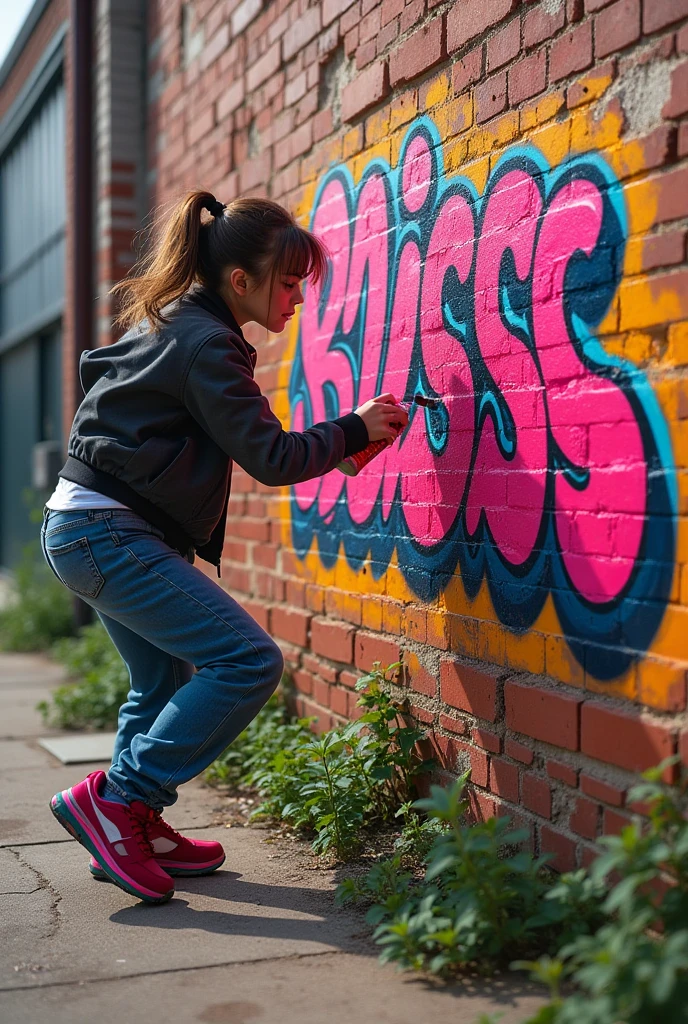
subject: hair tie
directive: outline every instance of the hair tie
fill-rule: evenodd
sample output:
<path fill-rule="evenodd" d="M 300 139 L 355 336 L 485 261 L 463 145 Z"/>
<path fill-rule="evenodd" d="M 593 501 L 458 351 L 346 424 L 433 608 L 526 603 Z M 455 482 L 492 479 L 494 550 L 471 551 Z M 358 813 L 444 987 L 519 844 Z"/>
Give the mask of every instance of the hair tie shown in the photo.
<path fill-rule="evenodd" d="M 223 215 L 226 205 L 221 203 L 213 197 L 211 200 L 204 204 L 204 208 L 215 218 L 221 217 Z"/>

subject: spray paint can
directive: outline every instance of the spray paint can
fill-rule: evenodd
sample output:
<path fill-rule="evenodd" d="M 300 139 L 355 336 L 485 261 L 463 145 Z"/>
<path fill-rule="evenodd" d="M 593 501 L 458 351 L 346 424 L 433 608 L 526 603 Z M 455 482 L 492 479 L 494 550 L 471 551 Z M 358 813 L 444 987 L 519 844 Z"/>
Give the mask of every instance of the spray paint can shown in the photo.
<path fill-rule="evenodd" d="M 367 447 L 360 452 L 344 459 L 337 465 L 337 469 L 349 476 L 356 476 L 368 463 L 389 446 L 389 442 L 384 439 L 369 442 Z M 415 394 L 411 402 L 400 402 L 396 404 L 408 412 L 414 403 L 427 408 L 433 409 L 437 408 L 437 400 L 426 397 L 420 394 Z M 397 436 L 402 432 L 400 423 Z"/>

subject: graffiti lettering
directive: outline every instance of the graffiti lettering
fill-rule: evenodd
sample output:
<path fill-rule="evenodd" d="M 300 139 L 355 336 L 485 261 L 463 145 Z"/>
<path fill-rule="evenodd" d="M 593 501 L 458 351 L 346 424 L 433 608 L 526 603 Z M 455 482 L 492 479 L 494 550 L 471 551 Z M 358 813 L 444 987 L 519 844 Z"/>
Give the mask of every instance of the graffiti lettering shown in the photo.
<path fill-rule="evenodd" d="M 319 185 L 310 226 L 327 244 L 332 260 L 326 284 L 307 290 L 289 391 L 294 429 L 346 412 L 383 390 L 407 399 L 418 389 L 440 401 L 437 410 L 415 408 L 402 439 L 353 479 L 337 473 L 293 487 L 292 526 L 295 549 L 304 555 L 316 533 L 321 559 L 332 565 L 341 543 L 352 566 L 371 558 L 376 576 L 385 571 L 394 548 L 408 583 L 422 599 L 432 600 L 457 571 L 470 598 L 486 576 L 498 618 L 509 628 L 522 631 L 533 623 L 550 592 L 574 655 L 599 679 L 615 677 L 652 639 L 666 602 L 673 568 L 675 485 L 666 425 L 645 377 L 631 364 L 608 356 L 592 332 L 610 307 L 621 275 L 626 235 L 624 196 L 609 167 L 595 155 L 579 156 L 552 170 L 533 147 L 513 149 L 494 167 L 482 198 L 466 178 L 445 179 L 435 126 L 425 118 L 408 130 L 396 170 L 374 159 L 356 187 L 345 167 L 333 168 Z"/>

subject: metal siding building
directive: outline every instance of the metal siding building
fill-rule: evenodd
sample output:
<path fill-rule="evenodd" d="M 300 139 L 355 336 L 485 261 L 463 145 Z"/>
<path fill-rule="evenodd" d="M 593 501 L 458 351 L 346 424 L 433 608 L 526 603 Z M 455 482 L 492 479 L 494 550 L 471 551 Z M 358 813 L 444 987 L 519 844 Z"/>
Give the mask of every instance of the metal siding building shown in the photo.
<path fill-rule="evenodd" d="M 17 564 L 24 544 L 36 536 L 36 525 L 30 522 L 28 496 L 37 505 L 48 495 L 40 491 L 26 493 L 33 485 L 34 446 L 39 442 L 54 442 L 42 448 L 54 453 L 50 467 L 56 466 L 62 450 L 61 349 L 62 319 L 65 297 L 65 232 L 66 226 L 64 41 L 66 32 L 64 26 L 51 40 L 0 125 L 0 566 L 11 569 Z"/>

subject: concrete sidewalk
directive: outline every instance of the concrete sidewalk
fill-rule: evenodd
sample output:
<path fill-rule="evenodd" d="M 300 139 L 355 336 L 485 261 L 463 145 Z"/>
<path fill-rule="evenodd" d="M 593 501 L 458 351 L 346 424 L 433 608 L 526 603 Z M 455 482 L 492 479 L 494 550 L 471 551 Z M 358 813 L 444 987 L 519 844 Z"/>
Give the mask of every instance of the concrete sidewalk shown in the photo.
<path fill-rule="evenodd" d="M 36 744 L 37 736 L 47 734 L 34 707 L 62 678 L 62 670 L 40 655 L 0 654 L 0 1017 L 5 1024 L 91 1024 L 205 1021 L 220 1024 L 351 1024 L 414 1024 L 433 1019 L 474 1024 L 481 1012 L 502 1013 L 500 1024 L 519 1024 L 543 1002 L 542 997 L 516 976 L 446 988 L 380 965 L 361 914 L 334 908 L 335 872 L 322 870 L 305 845 L 276 840 L 270 830 L 225 826 L 228 805 L 222 795 L 196 782 L 185 787 L 167 817 L 176 828 L 222 841 L 228 853 L 224 868 L 206 878 L 178 879 L 173 901 L 159 907 L 140 904 L 113 885 L 92 880 L 87 869 L 88 853 L 56 823 L 47 806 L 52 793 L 77 781 L 98 765 L 64 766 Z"/>

